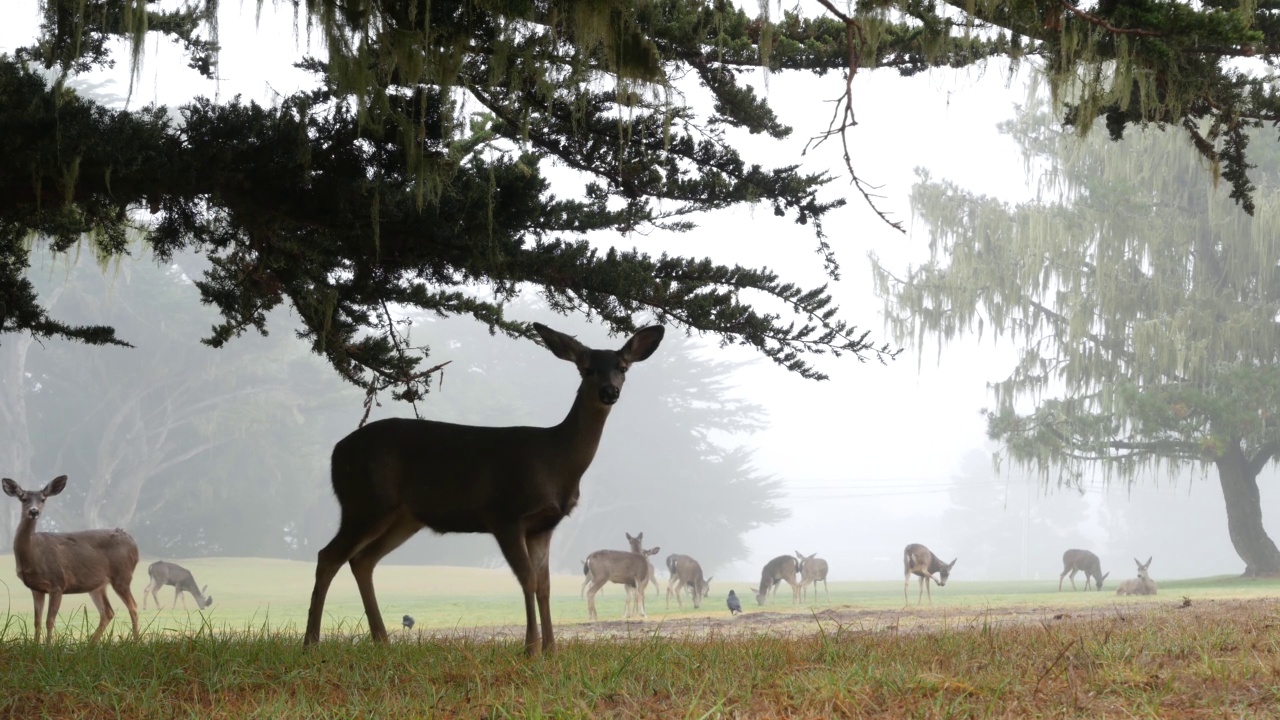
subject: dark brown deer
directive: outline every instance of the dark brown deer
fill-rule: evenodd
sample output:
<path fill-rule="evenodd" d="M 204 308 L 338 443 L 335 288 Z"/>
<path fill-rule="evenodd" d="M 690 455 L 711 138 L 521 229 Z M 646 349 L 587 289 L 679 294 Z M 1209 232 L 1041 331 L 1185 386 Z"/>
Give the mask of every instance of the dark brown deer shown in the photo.
<path fill-rule="evenodd" d="M 170 585 L 175 588 L 173 608 L 177 605 L 180 595 L 185 609 L 185 593 L 190 593 L 197 602 L 198 609 L 205 609 L 212 604 L 213 598 L 207 595 L 208 587 L 200 588 L 189 570 L 176 564 L 165 561 L 155 561 L 148 568 L 150 582 L 143 592 L 143 609 L 146 610 L 148 594 L 156 603 L 158 610 L 162 606 L 156 593 L 159 589 Z"/>
<path fill-rule="evenodd" d="M 904 550 L 904 604 L 909 605 L 907 590 L 912 573 L 919 577 L 920 588 L 917 604 L 921 604 L 921 598 L 928 590 L 929 602 L 931 606 L 931 597 L 930 580 L 934 581 L 941 587 L 945 586 L 951 570 L 956 562 L 955 558 L 949 563 L 941 562 L 926 546 L 919 544 L 909 544 Z M 936 573 L 938 578 L 932 577 Z"/>
<path fill-rule="evenodd" d="M 642 617 L 647 617 L 644 605 L 644 594 L 653 568 L 648 558 L 658 552 L 660 548 L 642 549 L 642 544 L 643 532 L 634 537 L 626 533 L 630 551 L 599 550 L 590 554 L 584 563 L 584 575 L 591 577 L 591 584 L 586 593 L 590 620 L 598 619 L 595 603 L 595 596 L 606 583 L 613 582 L 625 585 L 624 617 L 630 617 L 634 607 Z"/>
<path fill-rule="evenodd" d="M 100 615 L 100 622 L 91 640 L 97 641 L 115 615 L 105 590 L 110 585 L 125 604 L 131 616 L 133 638 L 139 637 L 137 606 L 130 589 L 133 573 L 139 558 L 138 548 L 129 534 L 120 529 L 97 529 L 66 533 L 36 533 L 35 527 L 47 499 L 63 491 L 68 477 L 62 474 L 39 491 L 26 491 L 9 478 L 0 480 L 4 493 L 19 500 L 23 507 L 13 545 L 17 575 L 32 592 L 35 612 L 34 634 L 36 642 L 40 641 L 42 615 L 47 595 L 49 600 L 45 641 L 51 641 L 63 594 L 89 593 Z"/>
<path fill-rule="evenodd" d="M 775 558 L 767 563 L 762 570 L 762 574 L 758 591 L 756 597 L 758 604 L 763 605 L 766 597 L 772 589 L 775 601 L 777 586 L 784 580 L 791 586 L 793 597 L 793 604 L 799 603 L 800 585 L 796 578 L 798 563 L 795 557 L 788 555 L 783 555 Z"/>
<path fill-rule="evenodd" d="M 804 602 L 807 598 L 807 588 L 811 583 L 814 587 L 815 599 L 816 603 L 816 586 L 818 582 L 822 582 L 826 593 L 827 601 L 830 602 L 829 590 L 827 586 L 827 578 L 829 567 L 827 560 L 816 558 L 816 554 L 805 556 L 796 550 L 796 557 L 800 567 L 802 593 L 801 598 Z"/>
<path fill-rule="evenodd" d="M 686 587 L 689 589 L 693 597 L 693 607 L 699 610 L 701 601 L 709 593 L 711 577 L 703 578 L 703 571 L 698 562 L 690 556 L 679 554 L 673 554 L 667 557 L 665 562 L 670 574 L 667 589 L 667 598 L 666 602 L 668 610 L 673 590 L 679 606 L 683 610 L 682 595 Z"/>
<path fill-rule="evenodd" d="M 1153 557 L 1149 557 L 1148 561 L 1144 564 L 1134 558 L 1137 569 L 1137 577 L 1122 581 L 1117 589 L 1116 595 L 1157 595 L 1157 583 L 1150 578 L 1148 571 Z"/>
<path fill-rule="evenodd" d="M 1063 570 L 1060 576 L 1059 591 L 1061 591 L 1064 577 L 1070 579 L 1074 591 L 1076 587 L 1073 579 L 1077 572 L 1083 572 L 1085 576 L 1085 590 L 1089 591 L 1091 579 L 1099 592 L 1102 588 L 1104 580 L 1108 577 L 1110 573 L 1102 574 L 1100 567 L 1100 560 L 1097 555 L 1090 551 L 1079 549 L 1068 549 L 1063 556 Z"/>
<path fill-rule="evenodd" d="M 340 526 L 333 540 L 319 552 L 304 644 L 318 643 L 325 599 L 331 581 L 344 563 L 349 563 L 359 589 L 373 639 L 386 642 L 388 636 L 374 593 L 372 572 L 381 559 L 424 527 L 439 533 L 492 533 L 521 586 L 526 610 L 526 652 L 531 656 L 539 653 L 538 617 L 542 623 L 541 650 L 550 651 L 555 646 L 550 609 L 549 545 L 553 530 L 578 504 L 580 480 L 594 458 L 609 412 L 618 400 L 628 367 L 651 356 L 664 336 L 662 326 L 642 328 L 618 350 L 591 350 L 572 337 L 534 322 L 533 327 L 548 350 L 561 359 L 574 363 L 581 377 L 574 402 L 563 422 L 552 427 L 480 427 L 416 419 L 381 419 L 352 432 L 335 445 L 331 460 L 331 481 L 341 508 Z"/>

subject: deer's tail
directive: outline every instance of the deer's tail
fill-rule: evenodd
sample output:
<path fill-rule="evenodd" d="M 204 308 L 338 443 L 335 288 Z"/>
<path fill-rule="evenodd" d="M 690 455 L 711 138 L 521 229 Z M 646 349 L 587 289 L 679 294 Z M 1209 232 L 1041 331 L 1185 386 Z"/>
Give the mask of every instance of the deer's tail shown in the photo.
<path fill-rule="evenodd" d="M 582 561 L 583 571 L 584 576 L 590 575 L 590 568 L 587 560 Z"/>
<path fill-rule="evenodd" d="M 665 561 L 666 566 L 670 573 L 674 574 L 676 570 L 676 560 L 675 553 L 667 557 Z"/>

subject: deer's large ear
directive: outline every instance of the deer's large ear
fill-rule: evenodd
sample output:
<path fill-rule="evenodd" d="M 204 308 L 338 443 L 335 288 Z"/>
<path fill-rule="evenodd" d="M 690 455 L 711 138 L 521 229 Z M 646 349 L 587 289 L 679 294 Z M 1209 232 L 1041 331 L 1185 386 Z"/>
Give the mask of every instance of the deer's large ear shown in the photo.
<path fill-rule="evenodd" d="M 703 581 L 708 584 L 709 584 L 713 578 L 713 576 L 709 576 Z"/>
<path fill-rule="evenodd" d="M 1099 582 L 1103 581 L 1104 580 L 1109 576 L 1109 572 L 1108 572 L 1104 574 L 1099 578 Z"/>
<path fill-rule="evenodd" d="M 1141 569 L 1142 565 L 1142 564 L 1135 556 L 1134 560 L 1139 569 Z"/>
<path fill-rule="evenodd" d="M 1144 567 L 1148 567 L 1151 563 L 1153 556 L 1149 556 L 1148 560 L 1144 565 Z"/>
<path fill-rule="evenodd" d="M 665 330 L 663 326 L 650 326 L 640 330 L 628 340 L 618 352 L 624 361 L 628 363 L 640 362 L 648 358 L 657 348 L 663 338 Z"/>
<path fill-rule="evenodd" d="M 553 353 L 558 358 L 578 364 L 583 364 L 589 356 L 591 350 L 571 336 L 559 332 L 537 322 L 531 325 L 541 338 L 545 347 Z"/>
<path fill-rule="evenodd" d="M 6 495 L 21 499 L 23 492 L 22 490 L 15 481 L 9 478 L 4 478 L 0 481 L 0 485 L 2 485 L 3 491 Z"/>
<path fill-rule="evenodd" d="M 654 547 L 644 553 L 651 556 L 656 555 L 660 551 L 660 547 Z"/>
<path fill-rule="evenodd" d="M 52 480 L 41 492 L 46 497 L 57 495 L 65 488 L 68 477 L 65 475 L 61 475 Z"/>
<path fill-rule="evenodd" d="M 958 559 L 959 558 L 956 558 L 951 561 L 948 565 L 948 570 L 949 570 L 954 567 Z"/>

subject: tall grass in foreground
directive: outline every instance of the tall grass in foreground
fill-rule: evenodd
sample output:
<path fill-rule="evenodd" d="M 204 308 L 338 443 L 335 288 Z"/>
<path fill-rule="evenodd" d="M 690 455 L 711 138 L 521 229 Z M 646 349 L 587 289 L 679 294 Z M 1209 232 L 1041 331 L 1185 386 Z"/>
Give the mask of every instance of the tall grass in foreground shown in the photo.
<path fill-rule="evenodd" d="M 519 642 L 495 642 L 460 636 L 377 645 L 361 639 L 332 640 L 304 649 L 295 635 L 250 630 L 228 633 L 205 630 L 166 639 L 90 644 L 60 641 L 46 648 L 0 630 L 0 717 L 169 718 L 674 717 L 1207 717 L 1268 716 L 1280 703 L 1280 604 L 1266 600 L 1194 602 L 1190 607 L 1122 608 L 1098 620 L 1073 617 L 1020 625 L 969 623 L 926 632 L 866 631 L 824 623 L 816 634 L 795 640 L 775 637 L 566 641 L 552 657 L 526 661 Z"/>

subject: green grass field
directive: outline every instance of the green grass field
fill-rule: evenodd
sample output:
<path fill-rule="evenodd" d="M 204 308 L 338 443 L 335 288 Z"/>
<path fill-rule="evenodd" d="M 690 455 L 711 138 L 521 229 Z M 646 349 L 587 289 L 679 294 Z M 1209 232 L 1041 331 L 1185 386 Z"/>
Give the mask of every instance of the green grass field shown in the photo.
<path fill-rule="evenodd" d="M 793 608 L 784 591 L 781 603 L 760 608 L 746 595 L 747 616 L 729 619 L 722 600 L 730 587 L 744 595 L 750 583 L 713 583 L 712 596 L 700 612 L 663 613 L 664 599 L 649 595 L 649 620 L 624 624 L 630 633 L 618 638 L 623 592 L 612 585 L 598 598 L 601 622 L 588 624 L 578 576 L 554 578 L 553 608 L 560 633 L 557 653 L 530 662 L 521 653 L 523 614 L 517 585 L 507 570 L 385 566 L 375 574 L 381 606 L 392 628 L 408 612 L 419 624 L 388 647 L 366 641 L 355 585 L 346 571 L 335 581 L 326 610 L 327 641 L 305 650 L 299 640 L 311 587 L 312 563 L 233 558 L 183 561 L 217 600 L 205 613 L 169 610 L 173 589 L 161 592 L 164 610 L 143 612 L 144 643 L 124 640 L 129 624 L 117 601 L 112 641 L 96 644 L 81 641 L 98 621 L 87 596 L 67 596 L 60 615 L 57 642 L 48 647 L 30 642 L 31 600 L 7 557 L 0 561 L 6 616 L 0 620 L 0 717 L 242 718 L 611 717 L 1265 717 L 1280 707 L 1280 602 L 1280 581 L 1246 581 L 1230 578 L 1162 582 L 1157 598 L 1116 598 L 1113 586 L 1102 593 L 1056 592 L 1056 581 L 1029 583 L 956 582 L 935 591 L 933 609 L 902 611 L 902 582 L 832 583 L 831 602 Z M 146 581 L 144 560 L 133 585 L 139 600 Z M 491 640 L 497 626 L 506 626 L 505 639 Z"/>
<path fill-rule="evenodd" d="M 199 583 L 207 586 L 216 603 L 203 613 L 196 612 L 192 598 L 186 597 L 187 610 L 172 610 L 173 588 L 158 592 L 164 609 L 158 613 L 149 599 L 150 610 L 141 615 L 143 627 L 150 632 L 189 632 L 207 623 L 219 631 L 302 632 L 313 582 L 314 562 L 244 558 L 207 558 L 177 561 L 192 571 Z M 415 617 L 415 629 L 465 629 L 524 624 L 523 607 L 518 585 L 509 570 L 385 565 L 374 574 L 380 605 L 389 627 L 398 626 L 402 614 Z M 969 613 L 988 607 L 1030 606 L 1087 607 L 1139 601 L 1114 596 L 1114 580 L 1102 593 L 1057 591 L 1056 578 L 1047 582 L 968 582 L 958 578 L 945 588 L 932 588 L 935 610 Z M 760 608 L 750 594 L 752 582 L 713 581 L 711 596 L 696 613 L 687 600 L 682 614 L 673 599 L 670 613 L 665 613 L 665 576 L 656 596 L 651 588 L 645 605 L 653 622 L 665 617 L 727 616 L 723 600 L 729 589 L 736 589 L 748 614 L 759 611 L 809 613 L 808 608 L 829 606 L 823 593 L 819 602 L 792 607 L 785 584 L 778 593 L 779 603 Z M 1200 598 L 1246 598 L 1280 594 L 1280 580 L 1245 581 L 1226 577 L 1179 581 L 1160 581 L 1161 596 Z M 830 583 L 831 604 L 876 610 L 891 610 L 903 607 L 902 581 Z M 0 613 L 6 613 L 7 637 L 26 635 L 31 630 L 31 593 L 17 580 L 12 556 L 0 556 Z M 344 568 L 334 581 L 326 603 L 325 629 L 353 630 L 362 623 L 363 609 L 351 574 Z M 558 575 L 553 577 L 553 619 L 558 625 L 588 621 L 586 601 L 579 597 L 582 576 Z M 86 625 L 96 627 L 97 613 L 87 595 L 66 595 L 59 616 L 59 626 L 75 635 Z M 596 598 L 600 620 L 620 620 L 624 596 L 620 585 L 607 585 Z M 143 558 L 133 580 L 134 595 L 141 606 L 150 558 Z M 114 594 L 108 594 L 117 612 L 112 631 L 126 633 L 128 618 Z M 911 604 L 916 603 L 917 585 L 914 579 L 910 586 Z"/>

